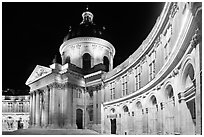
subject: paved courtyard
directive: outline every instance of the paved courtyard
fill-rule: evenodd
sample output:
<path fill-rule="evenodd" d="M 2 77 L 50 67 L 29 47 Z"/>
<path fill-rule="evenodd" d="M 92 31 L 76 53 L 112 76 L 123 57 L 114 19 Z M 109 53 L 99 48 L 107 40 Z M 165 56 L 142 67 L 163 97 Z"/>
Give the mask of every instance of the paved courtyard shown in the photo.
<path fill-rule="evenodd" d="M 23 129 L 11 132 L 2 132 L 3 135 L 99 135 L 99 133 L 95 131 L 87 129 L 42 129 L 31 128 L 27 129 Z"/>

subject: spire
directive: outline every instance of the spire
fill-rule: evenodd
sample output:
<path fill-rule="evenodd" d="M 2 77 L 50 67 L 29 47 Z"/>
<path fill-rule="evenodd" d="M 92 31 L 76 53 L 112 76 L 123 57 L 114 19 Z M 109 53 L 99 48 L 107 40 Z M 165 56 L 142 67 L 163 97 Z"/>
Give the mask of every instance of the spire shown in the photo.
<path fill-rule="evenodd" d="M 85 12 L 82 13 L 83 22 L 82 20 L 81 24 L 86 23 L 88 22 L 93 23 L 93 15 L 89 10 L 89 8 L 87 4 L 86 7 Z"/>

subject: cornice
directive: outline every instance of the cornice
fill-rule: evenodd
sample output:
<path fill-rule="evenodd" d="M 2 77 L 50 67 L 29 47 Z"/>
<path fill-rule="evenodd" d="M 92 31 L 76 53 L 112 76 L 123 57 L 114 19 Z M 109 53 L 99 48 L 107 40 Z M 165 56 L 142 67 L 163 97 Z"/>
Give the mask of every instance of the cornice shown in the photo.
<path fill-rule="evenodd" d="M 167 16 L 170 11 L 171 3 L 169 3 L 167 2 L 164 6 L 163 10 L 161 14 L 157 20 L 153 28 L 147 37 L 136 51 L 126 60 L 121 64 L 115 68 L 111 71 L 105 74 L 105 76 L 104 81 L 106 82 L 110 81 L 116 77 L 123 74 L 137 62 L 141 61 L 139 60 L 146 56 L 147 53 L 148 55 L 148 51 L 150 51 L 153 47 L 154 49 L 155 44 L 156 42 L 156 44 L 160 42 L 160 39 L 157 37 L 160 37 L 159 33 L 161 30 L 162 26 L 166 25 L 164 23 L 166 19 L 169 19 L 169 17 Z M 122 65 L 123 67 L 125 63 L 126 63 L 129 62 L 128 65 L 125 69 L 121 69 Z M 131 62 L 127 61 L 131 59 L 129 58 L 135 58 L 131 60 L 133 61 Z M 137 57 L 134 57 L 135 56 Z"/>
<path fill-rule="evenodd" d="M 81 43 L 93 43 L 101 45 L 109 49 L 112 53 L 112 54 L 114 58 L 115 53 L 115 49 L 113 45 L 107 41 L 103 39 L 94 37 L 79 37 L 71 39 L 67 41 L 66 41 L 61 45 L 59 50 L 61 55 L 63 54 L 63 52 L 67 46 L 70 46 Z"/>
<path fill-rule="evenodd" d="M 166 78 L 168 76 L 172 77 L 176 76 L 179 72 L 176 66 L 178 66 L 182 58 L 186 51 L 185 48 L 186 48 L 186 44 L 184 44 L 188 38 L 187 35 L 192 33 L 191 26 L 193 25 L 191 25 L 193 21 L 193 17 L 191 15 L 188 19 L 186 27 L 182 28 L 185 30 L 180 30 L 184 32 L 183 33 L 178 40 L 176 44 L 176 49 L 173 50 L 174 54 L 171 54 L 168 61 L 161 69 L 157 74 L 155 78 L 146 85 L 140 89 L 138 91 L 121 98 L 107 102 L 104 103 L 104 106 L 109 105 L 127 100 L 145 93 L 149 91 L 155 87 L 160 88 L 156 86 L 161 84 L 165 77 Z"/>

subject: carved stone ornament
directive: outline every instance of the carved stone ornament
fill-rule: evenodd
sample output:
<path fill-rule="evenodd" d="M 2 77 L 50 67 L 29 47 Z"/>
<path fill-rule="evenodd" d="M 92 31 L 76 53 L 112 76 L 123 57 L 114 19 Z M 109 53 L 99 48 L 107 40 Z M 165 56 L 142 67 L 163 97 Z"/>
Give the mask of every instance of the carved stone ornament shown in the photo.
<path fill-rule="evenodd" d="M 51 84 L 50 87 L 58 89 L 65 89 L 65 84 L 63 83 L 64 84 L 55 82 Z"/>
<path fill-rule="evenodd" d="M 176 4 L 178 3 L 174 3 L 171 9 L 170 16 L 171 18 L 175 18 L 174 17 L 176 13 L 179 9 L 178 5 Z"/>
<path fill-rule="evenodd" d="M 194 47 L 198 44 L 200 36 L 200 32 L 198 28 L 195 30 L 195 33 L 192 38 L 190 42 L 190 44 L 193 48 Z"/>
<path fill-rule="evenodd" d="M 50 68 L 38 65 L 37 65 L 32 73 L 26 82 L 26 85 L 28 85 L 32 82 L 33 82 L 39 78 L 44 76 L 52 72 L 52 69 Z"/>

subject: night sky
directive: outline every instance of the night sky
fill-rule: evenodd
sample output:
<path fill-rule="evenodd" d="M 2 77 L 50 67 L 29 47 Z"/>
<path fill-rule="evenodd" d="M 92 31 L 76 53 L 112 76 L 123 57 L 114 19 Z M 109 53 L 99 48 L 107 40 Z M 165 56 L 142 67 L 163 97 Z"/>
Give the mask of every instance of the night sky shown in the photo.
<path fill-rule="evenodd" d="M 96 24 L 105 26 L 107 31 L 111 38 L 110 43 L 112 43 L 116 50 L 116 53 L 114 59 L 114 67 L 122 63 L 126 59 L 138 48 L 149 33 L 154 25 L 163 8 L 164 3 L 155 3 L 121 2 L 99 2 L 95 3 L 85 2 L 79 2 L 75 3 L 69 2 L 65 3 L 63 2 L 55 3 L 57 2 L 35 3 L 31 2 L 27 3 L 20 2 L 16 3 L 8 2 L 9 3 L 3 2 L 2 5 L 2 79 L 2 89 L 28 90 L 30 88 L 24 84 L 36 66 L 39 65 L 48 66 L 52 64 L 52 60 L 56 54 L 60 63 L 61 62 L 60 57 L 59 48 L 62 43 L 65 36 L 67 35 L 69 26 L 78 24 L 83 20 L 81 15 L 88 4 L 90 10 L 94 15 L 93 21 Z"/>

